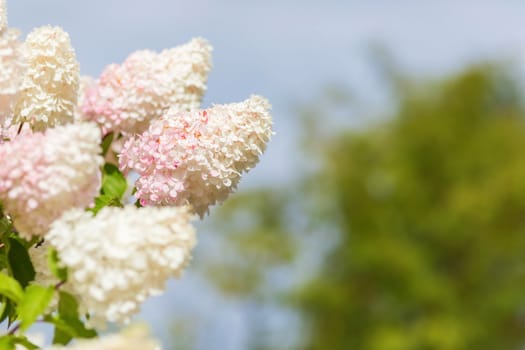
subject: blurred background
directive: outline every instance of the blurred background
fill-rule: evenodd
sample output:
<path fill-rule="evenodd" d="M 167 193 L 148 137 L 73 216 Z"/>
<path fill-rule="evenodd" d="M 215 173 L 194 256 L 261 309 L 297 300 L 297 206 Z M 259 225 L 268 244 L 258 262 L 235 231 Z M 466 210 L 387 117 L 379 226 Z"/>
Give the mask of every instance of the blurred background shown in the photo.
<path fill-rule="evenodd" d="M 182 279 L 170 282 L 166 294 L 148 301 L 136 321 L 147 321 L 167 349 L 496 349 L 525 349 L 525 97 L 523 93 L 525 58 L 525 2 L 514 0 L 369 1 L 349 0 L 183 1 L 71 0 L 12 0 L 8 1 L 10 25 L 27 34 L 33 27 L 48 24 L 59 25 L 69 32 L 84 74 L 98 76 L 106 64 L 122 62 L 129 53 L 142 48 L 158 50 L 179 45 L 198 35 L 207 38 L 214 46 L 214 64 L 203 105 L 241 101 L 253 93 L 264 95 L 272 102 L 276 133 L 259 165 L 245 176 L 237 193 L 198 224 L 199 242 L 191 265 Z"/>

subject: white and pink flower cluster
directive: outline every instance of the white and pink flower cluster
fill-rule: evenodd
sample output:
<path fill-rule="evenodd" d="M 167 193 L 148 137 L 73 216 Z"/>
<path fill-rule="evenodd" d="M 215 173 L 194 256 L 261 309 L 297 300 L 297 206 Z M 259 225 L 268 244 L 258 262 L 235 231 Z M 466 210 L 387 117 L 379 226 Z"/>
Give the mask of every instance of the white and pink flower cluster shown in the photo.
<path fill-rule="evenodd" d="M 94 124 L 88 123 L 68 125 L 49 129 L 44 133 L 25 133 L 6 143 L 0 145 L 0 200 L 4 205 L 4 209 L 11 217 L 20 235 L 28 240 L 34 235 L 44 235 L 53 221 L 59 218 L 67 208 L 85 208 L 92 204 L 99 191 L 100 185 L 100 170 L 103 160 L 100 154 L 100 131 Z"/>
<path fill-rule="evenodd" d="M 206 89 L 207 75 L 211 68 L 211 47 L 207 41 L 201 38 L 197 38 L 184 45 L 157 53 L 147 50 L 138 51 L 132 54 L 121 64 L 110 64 L 103 72 L 97 82 L 90 83 L 86 81 L 82 98 L 83 103 L 80 109 L 80 119 L 91 120 L 99 123 L 105 132 L 117 131 L 126 134 L 134 134 L 142 132 L 147 128 L 151 120 L 161 117 L 168 109 L 173 108 L 184 111 L 199 109 L 202 96 Z"/>
<path fill-rule="evenodd" d="M 190 112 L 181 112 L 176 109 L 170 109 L 163 117 L 153 121 L 147 131 L 127 141 L 120 156 L 120 166 L 123 171 L 135 170 L 140 176 L 135 185 L 137 190 L 136 194 L 142 205 L 178 205 L 191 204 L 196 212 L 202 217 L 208 210 L 209 206 L 225 200 L 238 184 L 242 173 L 253 167 L 258 161 L 271 135 L 271 118 L 269 112 L 270 107 L 267 100 L 259 96 L 253 96 L 244 102 L 226 105 L 216 105 L 209 109 Z"/>
<path fill-rule="evenodd" d="M 162 291 L 168 278 L 179 276 L 189 261 L 196 241 L 191 221 L 194 214 L 204 216 L 212 205 L 223 202 L 237 187 L 243 173 L 255 167 L 273 132 L 269 101 L 255 94 L 242 102 L 199 109 L 211 64 L 211 46 L 205 39 L 197 38 L 183 45 L 157 53 L 146 50 L 134 52 L 121 64 L 110 64 L 97 79 L 79 76 L 79 67 L 68 34 L 59 28 L 47 26 L 35 29 L 21 42 L 17 31 L 7 28 L 5 0 L 0 0 L 0 206 L 19 236 L 29 241 L 35 237 L 46 239 L 44 246 L 55 248 L 70 277 L 63 287 L 78 297 L 82 311 L 89 313 L 91 325 L 101 326 L 107 322 L 127 322 L 146 298 Z M 103 159 L 101 141 L 109 132 L 121 146 L 116 161 L 124 174 L 134 173 L 135 197 L 139 199 L 140 206 L 103 207 L 95 216 L 86 209 L 94 206 L 101 187 Z M 52 275 L 42 270 L 46 253 L 34 247 L 30 249 L 37 271 L 37 283 L 51 283 Z"/>

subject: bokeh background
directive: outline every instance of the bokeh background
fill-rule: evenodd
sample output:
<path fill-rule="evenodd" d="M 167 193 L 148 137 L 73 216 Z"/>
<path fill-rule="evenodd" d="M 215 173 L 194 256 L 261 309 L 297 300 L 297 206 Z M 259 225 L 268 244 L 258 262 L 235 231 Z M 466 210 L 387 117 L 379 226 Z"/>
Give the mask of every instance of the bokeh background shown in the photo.
<path fill-rule="evenodd" d="M 263 1 L 213 0 L 91 0 L 8 0 L 10 25 L 27 34 L 34 26 L 57 24 L 69 32 L 84 74 L 98 76 L 106 64 L 122 62 L 129 53 L 139 49 L 159 50 L 179 45 L 198 35 L 207 38 L 214 45 L 214 64 L 203 105 L 241 101 L 253 93 L 264 95 L 272 102 L 276 134 L 258 166 L 243 178 L 238 193 L 199 224 L 199 243 L 192 263 L 182 279 L 170 282 L 166 294 L 148 301 L 136 321 L 147 321 L 167 349 L 520 349 L 525 347 L 525 101 L 522 88 L 525 63 L 525 2 L 518 0 L 389 0 L 267 0 Z"/>

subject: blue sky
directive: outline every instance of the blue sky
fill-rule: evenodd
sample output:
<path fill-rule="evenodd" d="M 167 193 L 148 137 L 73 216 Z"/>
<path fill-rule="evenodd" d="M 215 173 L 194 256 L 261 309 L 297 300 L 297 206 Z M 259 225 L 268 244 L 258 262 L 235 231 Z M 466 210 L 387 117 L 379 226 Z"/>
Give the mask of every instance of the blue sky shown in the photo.
<path fill-rule="evenodd" d="M 510 58 L 525 62 L 525 38 L 522 25 L 525 12 L 525 2 L 517 0 L 463 0 L 419 1 L 415 0 L 329 1 L 269 0 L 263 1 L 213 0 L 150 0 L 146 1 L 114 0 L 73 1 L 68 0 L 8 0 L 10 24 L 21 29 L 26 34 L 35 26 L 49 24 L 62 26 L 69 32 L 84 74 L 97 76 L 106 64 L 120 62 L 132 51 L 145 48 L 159 50 L 183 43 L 195 36 L 204 36 L 214 45 L 214 66 L 204 104 L 233 102 L 243 100 L 252 93 L 263 94 L 274 104 L 274 115 L 277 134 L 261 164 L 246 180 L 248 184 L 294 178 L 289 159 L 295 156 L 286 152 L 293 149 L 296 122 L 291 114 L 291 103 L 297 100 L 306 101 L 316 96 L 326 84 L 336 81 L 352 86 L 371 105 L 381 105 L 381 83 L 374 74 L 365 51 L 370 42 L 383 43 L 409 71 L 434 75 L 458 68 L 466 63 L 487 58 Z"/>
<path fill-rule="evenodd" d="M 263 1 L 159 0 L 138 1 L 126 0 L 8 0 L 10 26 L 22 29 L 25 36 L 33 27 L 48 24 L 59 25 L 69 32 L 84 74 L 97 76 L 106 64 L 120 62 L 132 51 L 145 48 L 159 50 L 183 43 L 195 36 L 204 36 L 214 45 L 214 69 L 210 76 L 204 104 L 237 102 L 256 92 L 265 96 L 273 103 L 276 135 L 258 167 L 248 174 L 241 184 L 241 188 L 291 181 L 297 174 L 301 152 L 295 146 L 299 125 L 292 107 L 296 101 L 308 102 L 316 97 L 327 84 L 336 82 L 351 87 L 368 105 L 371 114 L 385 108 L 381 82 L 370 63 L 366 50 L 371 42 L 383 44 L 408 72 L 436 77 L 458 69 L 469 63 L 489 59 L 505 59 L 522 67 L 525 60 L 525 37 L 524 32 L 525 2 L 518 0 L 448 0 L 432 1 L 410 0 L 331 1 L 267 0 Z M 213 339 L 219 339 L 223 349 L 243 349 L 247 342 L 243 322 L 243 305 L 224 301 L 210 291 L 198 293 L 208 288 L 190 270 L 184 279 L 170 284 L 166 295 L 146 303 L 142 317 L 153 323 L 157 334 L 167 340 L 168 329 L 162 327 L 174 313 L 185 311 L 208 315 L 205 324 L 206 335 L 199 340 L 200 348 L 206 349 Z M 278 329 L 280 323 L 291 321 L 284 316 L 275 321 Z"/>

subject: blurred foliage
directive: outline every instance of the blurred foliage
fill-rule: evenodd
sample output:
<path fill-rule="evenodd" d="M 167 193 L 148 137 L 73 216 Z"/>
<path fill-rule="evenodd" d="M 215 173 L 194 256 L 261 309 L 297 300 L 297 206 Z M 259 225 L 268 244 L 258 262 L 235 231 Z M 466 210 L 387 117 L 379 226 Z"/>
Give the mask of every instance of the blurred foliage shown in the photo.
<path fill-rule="evenodd" d="M 220 210 L 218 217 L 210 226 L 216 231 L 221 231 L 221 237 L 227 237 L 213 243 L 217 254 L 206 254 L 206 264 L 199 265 L 208 279 L 223 292 L 231 296 L 238 297 L 263 298 L 265 283 L 268 277 L 267 273 L 272 269 L 283 265 L 291 261 L 294 256 L 295 245 L 294 240 L 287 229 L 289 222 L 289 215 L 286 207 L 287 203 L 285 195 L 262 189 L 238 194 L 229 199 Z"/>
<path fill-rule="evenodd" d="M 280 287 L 275 283 L 279 276 L 289 277 L 281 270 L 294 261 L 297 249 L 300 245 L 289 229 L 293 223 L 289 205 L 291 203 L 288 190 L 255 189 L 250 191 L 240 192 L 231 197 L 212 214 L 204 223 L 207 227 L 199 229 L 201 238 L 195 253 L 195 262 L 192 267 L 203 281 L 204 287 L 211 286 L 221 294 L 213 296 L 218 304 L 216 309 L 203 314 L 195 311 L 188 314 L 175 316 L 169 326 L 171 336 L 170 349 L 185 349 L 208 348 L 209 344 L 204 340 L 210 334 L 212 314 L 218 314 L 226 318 L 220 322 L 229 326 L 229 332 L 240 332 L 242 346 L 247 349 L 262 350 L 275 348 L 275 332 L 269 336 L 268 326 L 271 321 L 266 316 L 275 309 L 282 311 L 285 288 Z M 219 337 L 219 348 L 230 348 L 226 339 L 230 337 Z M 241 319 L 242 324 L 232 324 L 232 316 L 237 319 Z M 287 330 L 283 330 L 285 339 L 291 333 Z M 225 304 L 231 313 L 224 315 Z M 212 342 L 218 341 L 212 337 Z M 210 293 L 210 289 L 203 294 Z"/>
<path fill-rule="evenodd" d="M 311 134 L 307 135 L 319 157 L 317 170 L 296 188 L 236 195 L 219 211 L 218 230 L 229 233 L 225 242 L 230 259 L 221 259 L 208 271 L 211 278 L 223 291 L 235 295 L 257 294 L 263 274 L 275 263 L 284 264 L 302 254 L 320 254 L 314 249 L 301 253 L 297 238 L 302 233 L 293 228 L 294 218 L 286 208 L 295 205 L 305 208 L 311 229 L 321 245 L 328 235 L 337 242 L 323 259 L 320 268 L 290 293 L 287 302 L 295 307 L 305 320 L 304 343 L 297 347 L 309 349 L 368 349 L 372 350 L 441 349 L 519 349 L 525 345 L 525 112 L 518 83 L 510 78 L 510 73 L 499 67 L 485 65 L 470 69 L 443 82 L 421 84 L 412 81 L 395 94 L 400 97 L 395 112 L 381 122 L 331 133 L 328 138 L 316 139 L 325 118 L 309 118 Z"/>
<path fill-rule="evenodd" d="M 483 65 L 463 73 L 446 82 L 404 92 L 395 115 L 380 125 L 346 132 L 326 144 L 323 166 L 310 183 L 324 184 L 310 192 L 311 200 L 330 198 L 329 208 L 322 208 L 320 219 L 335 225 L 340 233 L 338 242 L 325 260 L 319 273 L 294 293 L 293 301 L 309 323 L 308 349 L 519 349 L 525 344 L 525 156 L 525 113 L 517 86 L 503 70 Z"/>

